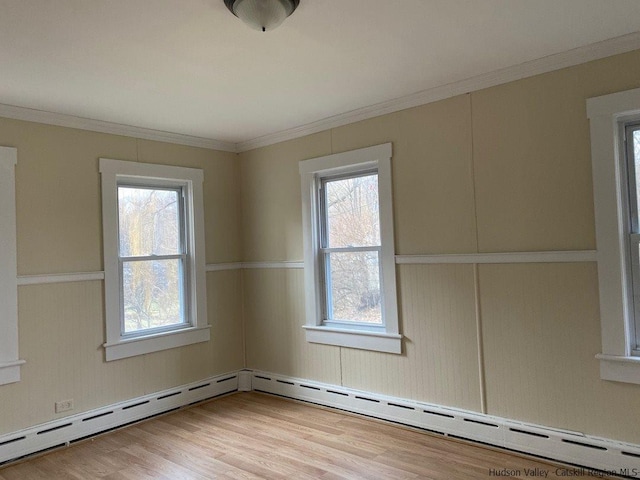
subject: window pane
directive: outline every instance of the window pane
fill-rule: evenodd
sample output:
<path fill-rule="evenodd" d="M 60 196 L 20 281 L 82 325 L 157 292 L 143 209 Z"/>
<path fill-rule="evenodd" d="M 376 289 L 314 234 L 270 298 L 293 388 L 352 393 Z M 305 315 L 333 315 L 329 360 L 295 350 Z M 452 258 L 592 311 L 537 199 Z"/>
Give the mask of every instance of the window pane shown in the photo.
<path fill-rule="evenodd" d="M 633 162 L 633 174 L 630 170 L 629 175 L 632 175 L 636 178 L 630 180 L 630 194 L 631 198 L 632 230 L 638 231 L 639 220 L 637 217 L 640 210 L 640 130 L 636 130 L 632 132 L 633 150 L 631 153 Z M 635 206 L 635 212 L 633 210 Z"/>
<path fill-rule="evenodd" d="M 381 324 L 381 302 L 378 251 L 370 252 L 338 252 L 328 253 L 328 269 L 330 273 L 329 284 L 329 320 L 340 321 L 351 321 Z"/>
<path fill-rule="evenodd" d="M 640 350 L 640 234 L 631 234 L 629 239 L 631 251 L 630 261 L 631 265 L 632 279 L 633 300 L 635 324 L 633 326 L 635 329 L 635 341 L 634 350 Z"/>
<path fill-rule="evenodd" d="M 179 191 L 173 190 L 118 186 L 118 195 L 120 256 L 124 257 L 181 254 L 180 242 Z"/>
<path fill-rule="evenodd" d="M 374 246 L 380 245 L 379 209 L 378 190 L 378 178 L 377 174 L 333 180 L 325 183 L 325 195 L 327 219 L 327 235 L 328 247 Z"/>
<path fill-rule="evenodd" d="M 123 269 L 124 334 L 147 329 L 179 324 L 184 322 L 183 308 L 181 259 L 171 259 L 169 260 L 152 260 L 123 262 Z"/>

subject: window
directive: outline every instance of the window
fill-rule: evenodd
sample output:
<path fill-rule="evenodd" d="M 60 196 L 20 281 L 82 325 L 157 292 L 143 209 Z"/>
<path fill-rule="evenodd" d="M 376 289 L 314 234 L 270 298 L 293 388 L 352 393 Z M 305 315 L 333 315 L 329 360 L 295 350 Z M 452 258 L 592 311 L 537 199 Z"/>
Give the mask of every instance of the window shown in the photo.
<path fill-rule="evenodd" d="M 640 300 L 640 237 L 638 208 L 640 195 L 639 182 L 640 159 L 637 148 L 640 132 L 640 88 L 586 100 L 591 132 L 591 147 L 596 228 L 598 275 L 600 298 L 600 313 L 602 328 L 602 353 L 596 356 L 600 361 L 601 379 L 640 384 L 640 360 L 637 334 L 640 330 Z"/>
<path fill-rule="evenodd" d="M 206 313 L 202 192 L 203 170 L 100 159 L 100 169 L 102 180 L 105 279 L 105 289 L 107 328 L 106 359 L 112 360 L 210 340 Z"/>
<path fill-rule="evenodd" d="M 305 248 L 306 337 L 309 342 L 320 343 L 394 353 L 401 353 L 401 336 L 398 331 L 391 184 L 391 143 L 303 161 L 299 165 L 302 185 L 304 238 Z"/>

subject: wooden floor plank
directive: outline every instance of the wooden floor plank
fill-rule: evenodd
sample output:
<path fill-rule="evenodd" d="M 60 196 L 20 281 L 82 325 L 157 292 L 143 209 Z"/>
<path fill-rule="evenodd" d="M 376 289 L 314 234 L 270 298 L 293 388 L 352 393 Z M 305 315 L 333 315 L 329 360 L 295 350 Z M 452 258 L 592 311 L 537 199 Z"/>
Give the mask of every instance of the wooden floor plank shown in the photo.
<path fill-rule="evenodd" d="M 491 478 L 490 469 L 507 469 L 521 472 L 512 478 L 527 478 L 525 468 L 548 472 L 547 478 L 563 478 L 555 475 L 557 466 L 525 457 L 453 440 L 384 422 L 253 392 L 227 396 L 83 441 L 66 448 L 0 468 L 0 480 L 134 480 L 157 479 L 161 480 L 256 479 L 373 479 L 396 480 L 426 479 L 441 480 Z"/>

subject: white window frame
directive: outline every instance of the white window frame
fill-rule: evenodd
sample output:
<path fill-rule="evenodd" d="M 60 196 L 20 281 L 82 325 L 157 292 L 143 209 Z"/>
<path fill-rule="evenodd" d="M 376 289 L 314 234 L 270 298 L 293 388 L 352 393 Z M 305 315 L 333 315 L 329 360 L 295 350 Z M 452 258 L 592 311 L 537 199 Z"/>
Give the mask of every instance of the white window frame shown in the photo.
<path fill-rule="evenodd" d="M 102 187 L 102 197 L 104 248 L 106 328 L 106 341 L 104 345 L 107 361 L 130 357 L 210 340 L 210 328 L 207 317 L 204 227 L 203 198 L 203 171 L 199 169 L 123 161 L 100 158 L 100 168 Z M 119 246 L 118 221 L 118 185 L 127 185 L 182 189 L 185 201 L 187 256 L 188 268 L 186 269 L 187 283 L 185 294 L 186 311 L 188 316 L 186 323 L 171 329 L 143 332 L 138 335 L 124 335 L 122 331 L 121 308 L 122 287 L 120 274 L 118 250 Z"/>
<path fill-rule="evenodd" d="M 317 343 L 400 354 L 402 338 L 399 332 L 396 286 L 391 170 L 392 144 L 388 143 L 361 149 L 307 160 L 300 162 L 303 220 L 304 263 L 306 322 L 304 326 L 307 342 Z M 348 325 L 344 324 L 327 326 L 323 322 L 324 290 L 322 286 L 322 274 L 319 225 L 320 219 L 318 188 L 322 178 L 342 174 L 353 174 L 377 169 L 379 204 L 381 245 L 380 250 L 381 287 L 383 326 L 367 327 L 360 324 Z"/>
<path fill-rule="evenodd" d="M 17 163 L 17 149 L 10 147 L 0 147 L 0 385 L 12 383 L 20 381 L 20 366 L 26 362 L 19 359 L 18 342 L 17 276 L 16 216 L 15 185 L 15 170 Z"/>
<path fill-rule="evenodd" d="M 601 379 L 640 384 L 640 358 L 632 353 L 636 345 L 630 265 L 629 234 L 629 217 L 627 200 L 626 159 L 624 144 L 624 129 L 626 124 L 640 120 L 640 88 L 587 99 L 587 115 L 590 121 L 592 166 L 594 186 L 594 198 L 597 250 L 598 277 L 600 297 L 600 310 L 602 341 L 602 352 L 596 356 L 600 361 Z"/>

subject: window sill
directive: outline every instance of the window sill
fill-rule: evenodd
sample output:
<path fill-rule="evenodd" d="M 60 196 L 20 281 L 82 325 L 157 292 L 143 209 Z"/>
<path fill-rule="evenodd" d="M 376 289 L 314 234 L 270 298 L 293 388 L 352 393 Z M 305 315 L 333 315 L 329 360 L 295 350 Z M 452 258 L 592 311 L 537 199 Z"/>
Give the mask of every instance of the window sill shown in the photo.
<path fill-rule="evenodd" d="M 116 360 L 149 353 L 188 345 L 203 342 L 209 341 L 210 337 L 210 325 L 203 327 L 195 327 L 182 329 L 175 331 L 164 332 L 152 335 L 124 339 L 116 343 L 104 344 L 106 356 L 106 361 Z"/>
<path fill-rule="evenodd" d="M 311 343 L 317 343 L 345 347 L 389 353 L 402 354 L 402 335 L 396 334 L 383 333 L 360 330 L 350 330 L 318 326 L 303 326 L 306 333 L 306 340 Z"/>
<path fill-rule="evenodd" d="M 603 380 L 607 380 L 635 384 L 640 384 L 640 357 L 623 356 L 619 356 L 603 354 L 599 354 L 595 356 L 600 362 L 600 375 Z"/>
<path fill-rule="evenodd" d="M 25 360 L 17 360 L 13 361 L 4 363 L 0 363 L 0 385 L 18 382 L 20 381 L 20 368 L 25 362 Z"/>

